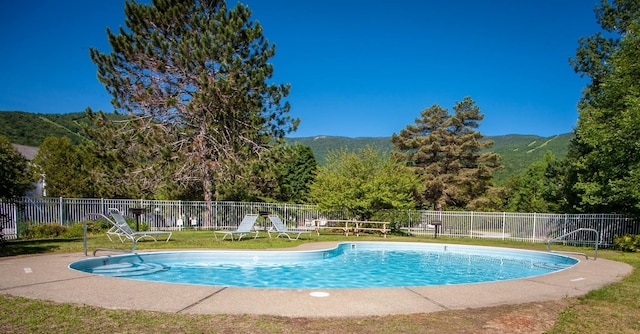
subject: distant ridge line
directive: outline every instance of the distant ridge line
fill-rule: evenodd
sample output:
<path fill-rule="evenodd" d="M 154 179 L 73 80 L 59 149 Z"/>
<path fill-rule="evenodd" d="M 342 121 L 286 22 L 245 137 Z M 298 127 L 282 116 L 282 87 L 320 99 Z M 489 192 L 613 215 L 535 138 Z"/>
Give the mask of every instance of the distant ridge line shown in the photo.
<path fill-rule="evenodd" d="M 85 112 L 61 114 L 38 114 L 19 111 L 0 111 L 0 135 L 8 137 L 13 144 L 37 148 L 47 136 L 70 138 L 72 143 L 77 144 L 83 140 L 81 129 L 82 124 L 89 124 Z M 534 135 L 511 134 L 499 136 L 485 136 L 484 140 L 492 140 L 495 144 L 488 151 L 501 155 L 504 169 L 494 174 L 494 181 L 498 184 L 506 182 L 510 176 L 521 173 L 527 169 L 533 162 L 542 160 L 546 152 L 550 151 L 559 159 L 564 158 L 568 150 L 569 142 L 574 137 L 573 133 L 566 133 L 553 136 L 545 137 Z M 301 144 L 311 148 L 317 161 L 321 166 L 325 164 L 328 153 L 333 150 L 346 149 L 350 151 L 356 151 L 367 146 L 377 148 L 383 152 L 391 152 L 393 148 L 390 141 L 390 137 L 354 137 L 323 135 L 307 137 L 285 137 L 286 142 L 290 144 Z"/>

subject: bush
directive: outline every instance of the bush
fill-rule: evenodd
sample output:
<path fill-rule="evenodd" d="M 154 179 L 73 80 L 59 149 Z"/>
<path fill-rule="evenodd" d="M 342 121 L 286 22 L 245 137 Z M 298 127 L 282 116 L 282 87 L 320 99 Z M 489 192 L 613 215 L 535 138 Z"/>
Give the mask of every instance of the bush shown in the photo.
<path fill-rule="evenodd" d="M 97 221 L 87 221 L 87 235 L 94 235 L 103 233 L 111 227 L 111 225 L 108 221 L 101 220 Z M 69 238 L 79 238 L 83 237 L 83 222 L 77 222 L 70 226 L 67 231 L 63 236 Z"/>
<path fill-rule="evenodd" d="M 47 224 L 30 224 L 22 234 L 23 237 L 27 239 L 38 239 L 61 238 L 79 238 L 83 237 L 83 222 L 77 222 L 68 227 L 57 223 Z M 87 221 L 87 234 L 90 235 L 100 234 L 107 230 L 112 225 L 106 221 Z"/>
<path fill-rule="evenodd" d="M 37 224 L 37 225 L 29 225 L 24 233 L 24 237 L 28 239 L 37 239 L 54 238 L 59 237 L 66 233 L 68 229 L 68 227 L 58 224 Z"/>
<path fill-rule="evenodd" d="M 636 252 L 640 250 L 640 235 L 625 235 L 623 236 L 616 236 L 614 239 L 614 244 L 616 248 L 624 252 Z"/>
<path fill-rule="evenodd" d="M 125 217 L 125 220 L 132 230 L 135 231 L 136 229 L 136 219 L 128 217 Z M 138 226 L 139 224 L 139 231 L 148 231 L 151 229 L 150 228 L 149 224 L 145 221 L 139 221 Z M 107 221 L 106 223 L 109 224 L 109 228 L 111 226 Z"/>
<path fill-rule="evenodd" d="M 150 227 L 148 223 L 144 222 L 140 222 L 139 225 L 139 230 L 142 231 L 149 231 L 150 229 Z M 136 227 L 135 223 L 131 224 L 129 224 L 134 232 Z"/>

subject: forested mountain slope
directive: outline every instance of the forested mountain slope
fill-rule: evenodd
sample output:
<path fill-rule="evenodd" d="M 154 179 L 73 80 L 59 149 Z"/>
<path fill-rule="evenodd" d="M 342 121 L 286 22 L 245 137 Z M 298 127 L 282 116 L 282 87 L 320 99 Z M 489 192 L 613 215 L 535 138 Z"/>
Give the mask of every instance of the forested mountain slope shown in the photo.
<path fill-rule="evenodd" d="M 504 169 L 494 174 L 494 179 L 497 184 L 502 184 L 512 175 L 523 172 L 535 161 L 541 160 L 544 156 L 545 152 L 550 151 L 558 158 L 564 158 L 568 150 L 569 141 L 573 138 L 573 134 L 569 133 L 551 137 L 544 137 L 529 135 L 511 135 L 486 137 L 485 140 L 492 140 L 495 144 L 487 150 L 501 155 Z M 324 164 L 328 153 L 333 150 L 344 149 L 354 151 L 367 145 L 378 148 L 384 152 L 389 152 L 393 149 L 389 137 L 367 137 L 355 138 L 324 136 L 289 138 L 288 143 L 293 144 L 297 143 L 311 147 L 319 164 Z"/>
<path fill-rule="evenodd" d="M 6 136 L 15 144 L 31 146 L 39 146 L 47 136 L 60 137 L 66 136 L 75 144 L 81 142 L 83 138 L 81 134 L 81 124 L 88 122 L 85 113 L 53 114 L 37 114 L 15 111 L 0 111 L 0 135 Z"/>
<path fill-rule="evenodd" d="M 53 114 L 37 114 L 15 111 L 0 111 L 0 135 L 6 136 L 15 144 L 38 147 L 47 136 L 59 137 L 64 136 L 68 137 L 74 144 L 78 144 L 83 139 L 80 127 L 88 121 L 85 113 Z M 567 153 L 569 141 L 573 137 L 572 133 L 549 137 L 542 137 L 530 135 L 511 135 L 487 137 L 484 139 L 494 141 L 493 147 L 487 150 L 502 155 L 502 164 L 506 167 L 493 176 L 497 184 L 502 184 L 512 175 L 520 173 L 525 170 L 531 163 L 542 159 L 546 151 L 551 151 L 559 158 L 563 158 Z M 324 164 L 328 153 L 333 150 L 345 149 L 355 151 L 368 145 L 379 149 L 384 152 L 390 152 L 392 148 L 389 137 L 365 137 L 353 138 L 333 136 L 316 136 L 314 137 L 290 138 L 286 139 L 289 144 L 302 144 L 311 148 L 319 164 Z"/>

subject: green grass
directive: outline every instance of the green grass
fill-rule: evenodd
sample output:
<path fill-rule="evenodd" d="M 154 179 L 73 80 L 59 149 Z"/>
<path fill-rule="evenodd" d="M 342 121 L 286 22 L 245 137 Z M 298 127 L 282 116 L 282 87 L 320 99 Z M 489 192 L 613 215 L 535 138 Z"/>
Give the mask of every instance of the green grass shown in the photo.
<path fill-rule="evenodd" d="M 611 251 L 606 251 L 603 256 L 609 259 L 630 264 L 634 269 L 630 275 L 621 281 L 590 292 L 580 298 L 578 302 L 561 312 L 557 323 L 551 333 L 640 333 L 640 270 L 640 253 L 619 253 Z"/>
<path fill-rule="evenodd" d="M 397 332 L 410 333 L 441 332 L 449 328 L 451 332 L 469 332 L 459 328 L 476 328 L 483 325 L 476 318 L 480 316 L 499 317 L 505 309 L 488 308 L 480 310 L 451 311 L 420 315 L 403 315 L 379 317 L 360 317 L 335 319 L 295 318 L 249 315 L 200 315 L 178 314 L 136 310 L 115 310 L 89 306 L 34 300 L 0 293 L 0 333 L 40 333 L 45 332 L 68 333 L 238 333 L 243 332 L 266 333 L 289 333 L 294 332 L 317 333 L 334 332 L 353 333 L 360 332 L 393 333 Z M 570 300 L 570 305 L 560 312 L 554 327 L 549 333 L 640 333 L 640 275 L 640 254 L 601 249 L 598 253 L 599 257 L 624 262 L 633 266 L 634 271 L 620 282 L 593 291 L 582 297 Z M 337 234 L 312 235 L 311 240 L 270 239 L 265 237 L 239 241 L 215 241 L 211 231 L 176 231 L 169 243 L 143 241 L 138 244 L 138 250 L 165 249 L 187 249 L 243 248 L 247 249 L 290 248 L 307 242 L 324 241 L 344 241 L 355 239 Z M 83 239 L 57 239 L 51 240 L 7 241 L 0 249 L 0 256 L 4 257 L 28 254 L 83 252 Z M 539 250 L 545 250 L 547 245 L 498 240 L 416 237 L 390 236 L 386 238 L 374 235 L 362 236 L 357 240 L 433 242 L 521 248 Z M 99 247 L 130 249 L 130 244 L 111 243 L 103 234 L 89 237 L 88 242 L 89 253 Z M 558 246 L 553 248 L 588 253 L 593 249 Z M 507 307 L 511 311 L 538 312 L 516 305 Z"/>

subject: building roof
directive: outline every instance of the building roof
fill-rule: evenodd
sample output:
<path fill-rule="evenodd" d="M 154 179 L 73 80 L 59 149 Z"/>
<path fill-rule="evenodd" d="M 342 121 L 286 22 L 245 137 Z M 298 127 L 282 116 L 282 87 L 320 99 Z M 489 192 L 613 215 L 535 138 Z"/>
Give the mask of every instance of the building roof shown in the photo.
<path fill-rule="evenodd" d="M 12 144 L 13 147 L 24 157 L 29 161 L 33 160 L 36 155 L 38 151 L 38 147 L 35 147 L 17 144 Z"/>

